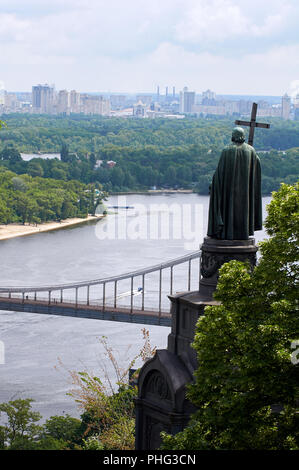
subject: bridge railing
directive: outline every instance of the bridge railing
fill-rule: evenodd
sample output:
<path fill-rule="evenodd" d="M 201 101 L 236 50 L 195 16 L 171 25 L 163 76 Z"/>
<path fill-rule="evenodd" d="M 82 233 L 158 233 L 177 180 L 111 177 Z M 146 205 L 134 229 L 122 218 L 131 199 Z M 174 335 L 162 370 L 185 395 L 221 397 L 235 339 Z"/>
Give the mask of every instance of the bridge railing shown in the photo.
<path fill-rule="evenodd" d="M 78 308 L 84 305 L 90 308 L 100 307 L 103 311 L 109 307 L 114 309 L 121 308 L 129 309 L 131 313 L 136 310 L 143 311 L 147 310 L 156 311 L 160 314 L 166 309 L 167 294 L 172 295 L 175 291 L 175 276 L 179 270 L 180 282 L 179 286 L 180 290 L 188 291 L 198 289 L 200 278 L 200 250 L 166 262 L 120 275 L 98 279 L 67 284 L 38 286 L 0 287 L 0 297 L 15 299 L 24 303 L 29 302 L 45 302 L 49 304 L 70 304 Z"/>

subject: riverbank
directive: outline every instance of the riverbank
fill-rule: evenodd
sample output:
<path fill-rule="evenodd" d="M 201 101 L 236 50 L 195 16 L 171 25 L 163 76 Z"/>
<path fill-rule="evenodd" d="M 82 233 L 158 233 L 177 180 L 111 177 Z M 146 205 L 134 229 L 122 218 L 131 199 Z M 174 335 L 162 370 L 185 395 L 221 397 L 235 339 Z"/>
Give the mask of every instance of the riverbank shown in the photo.
<path fill-rule="evenodd" d="M 0 225 L 0 240 L 6 240 L 12 238 L 35 234 L 49 231 L 62 229 L 68 227 L 79 225 L 89 222 L 98 220 L 104 217 L 104 215 L 100 215 L 92 216 L 90 215 L 86 218 L 71 218 L 63 220 L 60 222 L 49 222 L 41 224 L 34 225 L 12 224 L 4 225 Z"/>
<path fill-rule="evenodd" d="M 119 195 L 136 195 L 134 194 L 146 195 L 151 194 L 149 195 L 158 194 L 186 194 L 191 194 L 195 192 L 191 189 L 180 189 L 176 190 L 172 189 L 160 189 L 158 190 L 148 190 L 140 191 L 114 192 L 110 192 L 109 194 L 110 196 Z"/>

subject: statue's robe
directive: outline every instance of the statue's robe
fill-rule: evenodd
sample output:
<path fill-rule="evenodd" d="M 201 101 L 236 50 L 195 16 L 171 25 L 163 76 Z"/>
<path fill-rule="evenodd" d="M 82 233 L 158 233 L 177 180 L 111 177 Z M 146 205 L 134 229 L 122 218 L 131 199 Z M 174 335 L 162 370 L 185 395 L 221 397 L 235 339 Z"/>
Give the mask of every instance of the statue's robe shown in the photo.
<path fill-rule="evenodd" d="M 233 143 L 223 150 L 215 173 L 213 178 L 210 195 L 209 218 L 207 235 L 213 238 L 232 240 L 244 240 L 253 235 L 255 230 L 262 230 L 262 224 L 261 179 L 261 172 L 260 161 L 253 147 L 245 143 L 239 144 Z"/>

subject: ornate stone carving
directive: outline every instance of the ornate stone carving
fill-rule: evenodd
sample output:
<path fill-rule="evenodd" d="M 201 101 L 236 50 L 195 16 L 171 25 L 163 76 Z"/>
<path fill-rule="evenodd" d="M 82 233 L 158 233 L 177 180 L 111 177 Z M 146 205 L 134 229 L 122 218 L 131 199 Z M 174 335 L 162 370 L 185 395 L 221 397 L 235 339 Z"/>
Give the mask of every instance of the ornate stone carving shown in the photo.
<path fill-rule="evenodd" d="M 238 254 L 230 255 L 225 255 L 221 254 L 202 251 L 201 258 L 201 274 L 204 278 L 208 278 L 213 276 L 217 273 L 218 278 L 218 274 L 217 272 L 223 264 L 232 260 L 236 260 L 244 262 L 248 260 L 253 268 L 256 263 L 256 253 L 249 253 L 245 255 L 244 254 L 236 255 Z"/>
<path fill-rule="evenodd" d="M 216 273 L 219 268 L 219 261 L 218 257 L 213 254 L 202 251 L 201 256 L 201 275 L 204 277 L 211 277 Z"/>
<path fill-rule="evenodd" d="M 161 373 L 157 371 L 152 373 L 148 381 L 146 389 L 147 393 L 150 393 L 157 396 L 161 399 L 166 400 L 171 400 L 171 394 L 167 383 L 165 379 Z"/>

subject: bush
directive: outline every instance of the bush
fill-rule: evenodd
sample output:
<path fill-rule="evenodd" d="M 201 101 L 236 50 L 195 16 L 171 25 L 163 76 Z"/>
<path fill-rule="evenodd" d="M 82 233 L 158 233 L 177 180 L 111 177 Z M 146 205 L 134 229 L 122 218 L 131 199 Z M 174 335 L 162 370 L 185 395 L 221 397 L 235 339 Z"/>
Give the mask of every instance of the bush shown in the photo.
<path fill-rule="evenodd" d="M 273 193 L 273 198 L 268 207 L 268 216 L 265 224 L 270 238 L 260 244 L 262 258 L 252 273 L 248 265 L 235 261 L 222 265 L 215 297 L 222 305 L 206 307 L 204 316 L 199 319 L 193 346 L 197 352 L 199 366 L 195 373 L 195 381 L 188 389 L 188 397 L 198 409 L 185 430 L 175 436 L 164 435 L 163 449 L 227 449 L 250 450 L 257 449 L 282 450 L 299 448 L 298 423 L 298 375 L 299 361 L 292 348 L 298 343 L 298 307 L 297 303 L 298 269 L 299 199 L 298 184 L 291 186 L 283 184 L 278 192 Z"/>

